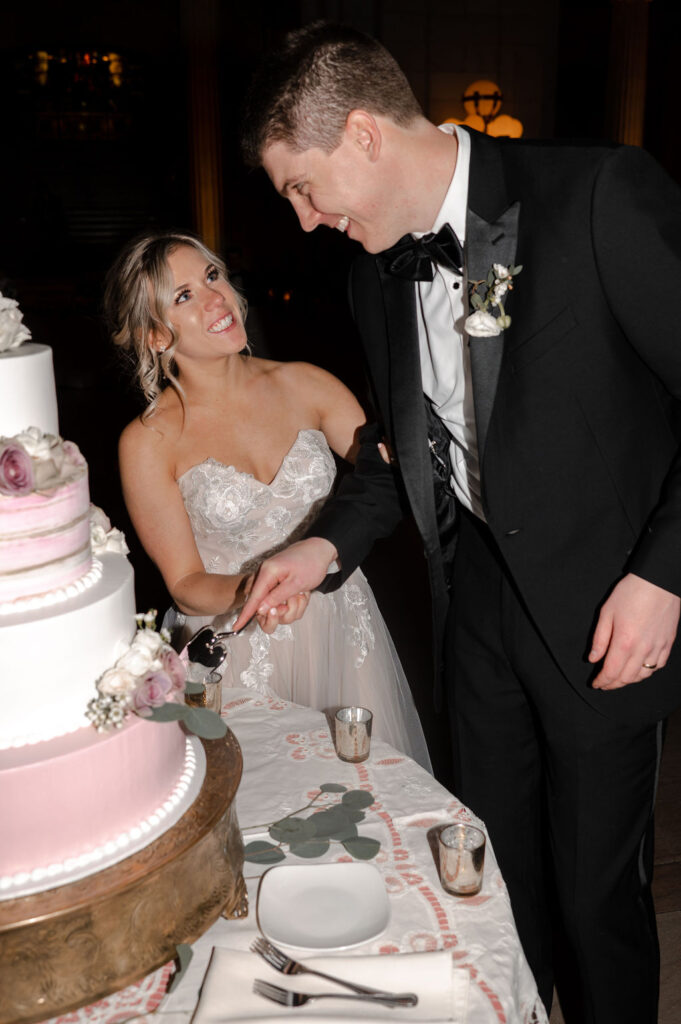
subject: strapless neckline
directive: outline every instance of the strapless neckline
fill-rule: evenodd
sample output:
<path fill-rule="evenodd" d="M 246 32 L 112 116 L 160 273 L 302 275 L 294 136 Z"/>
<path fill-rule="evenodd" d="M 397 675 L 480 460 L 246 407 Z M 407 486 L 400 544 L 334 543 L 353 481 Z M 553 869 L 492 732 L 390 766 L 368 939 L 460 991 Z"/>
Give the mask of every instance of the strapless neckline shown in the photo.
<path fill-rule="evenodd" d="M 283 457 L 279 467 L 271 481 L 266 483 L 249 472 L 239 470 L 231 464 L 225 463 L 210 456 L 189 468 L 177 478 L 177 484 L 195 470 L 205 465 L 210 464 L 227 471 L 237 476 L 247 478 L 265 488 L 273 487 L 283 470 L 287 462 L 292 456 L 303 434 L 319 434 L 323 436 L 323 432 L 315 428 L 302 428 L 297 434 L 292 444 Z"/>

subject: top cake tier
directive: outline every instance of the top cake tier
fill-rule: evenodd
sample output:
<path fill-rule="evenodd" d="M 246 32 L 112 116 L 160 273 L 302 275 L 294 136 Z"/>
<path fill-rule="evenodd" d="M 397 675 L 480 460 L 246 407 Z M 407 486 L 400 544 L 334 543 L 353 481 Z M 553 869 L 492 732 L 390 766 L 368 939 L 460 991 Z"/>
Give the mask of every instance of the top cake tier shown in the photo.
<path fill-rule="evenodd" d="M 44 433 L 58 435 L 58 414 L 52 356 L 52 351 L 48 346 L 32 343 L 24 343 L 20 347 L 0 353 L 0 436 L 11 437 L 31 426 L 38 427 Z"/>

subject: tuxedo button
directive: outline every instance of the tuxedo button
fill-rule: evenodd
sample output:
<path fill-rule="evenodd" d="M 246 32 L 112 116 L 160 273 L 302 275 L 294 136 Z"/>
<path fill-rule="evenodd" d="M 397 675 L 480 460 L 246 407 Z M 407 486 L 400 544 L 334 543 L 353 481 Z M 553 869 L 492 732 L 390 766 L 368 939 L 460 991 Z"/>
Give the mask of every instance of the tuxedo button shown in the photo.
<path fill-rule="evenodd" d="M 507 537 L 511 537 L 516 535 L 522 532 L 521 528 L 517 528 L 505 532 L 505 536 Z"/>

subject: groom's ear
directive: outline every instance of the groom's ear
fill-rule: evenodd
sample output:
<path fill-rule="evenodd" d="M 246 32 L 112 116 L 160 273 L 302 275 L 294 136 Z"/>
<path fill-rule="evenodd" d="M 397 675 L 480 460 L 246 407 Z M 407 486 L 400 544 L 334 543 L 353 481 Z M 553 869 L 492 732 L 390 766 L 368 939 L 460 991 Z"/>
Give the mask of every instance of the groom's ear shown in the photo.
<path fill-rule="evenodd" d="M 375 162 L 380 153 L 382 142 L 382 136 L 380 128 L 374 116 L 361 109 L 355 109 L 350 112 L 346 120 L 345 134 L 350 143 L 369 158 L 371 162 Z"/>

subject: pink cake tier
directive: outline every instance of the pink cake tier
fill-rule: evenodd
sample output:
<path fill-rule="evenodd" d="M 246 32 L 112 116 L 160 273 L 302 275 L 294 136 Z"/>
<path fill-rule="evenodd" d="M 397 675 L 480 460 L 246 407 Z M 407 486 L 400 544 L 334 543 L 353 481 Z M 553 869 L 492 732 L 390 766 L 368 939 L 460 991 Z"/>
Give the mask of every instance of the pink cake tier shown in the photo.
<path fill-rule="evenodd" d="M 84 464 L 73 469 L 67 482 L 46 493 L 35 492 L 24 496 L 9 496 L 0 494 L 0 603 L 11 602 L 43 594 L 66 587 L 88 574 L 92 566 L 92 556 L 90 542 L 88 468 Z"/>
<path fill-rule="evenodd" d="M 179 820 L 198 794 L 205 772 L 205 757 L 200 740 L 187 737 L 178 722 L 155 723 L 130 715 L 122 728 L 100 734 L 90 727 L 39 745 L 0 752 L 0 818 L 3 836 L 0 845 L 0 899 L 13 898 L 65 884 L 108 867 L 144 847 Z"/>

